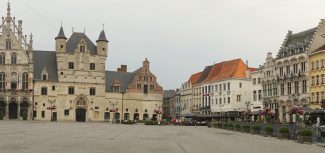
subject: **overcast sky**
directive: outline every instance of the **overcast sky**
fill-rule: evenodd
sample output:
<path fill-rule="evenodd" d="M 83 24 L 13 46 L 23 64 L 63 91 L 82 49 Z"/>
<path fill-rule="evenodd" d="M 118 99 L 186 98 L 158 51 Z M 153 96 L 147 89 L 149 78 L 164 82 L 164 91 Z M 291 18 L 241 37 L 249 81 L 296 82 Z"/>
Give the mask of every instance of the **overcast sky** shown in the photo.
<path fill-rule="evenodd" d="M 41 50 L 54 50 L 55 43 L 54 39 L 58 32 L 62 19 L 64 28 L 67 38 L 72 34 L 72 27 L 79 32 L 85 31 L 89 38 L 95 42 L 104 23 L 107 36 L 110 42 L 109 47 L 107 70 L 114 70 L 121 64 L 128 64 L 128 71 L 134 71 L 142 65 L 142 61 L 147 57 L 151 63 L 151 70 L 158 78 L 158 82 L 166 89 L 179 88 L 182 82 L 187 81 L 191 74 L 201 71 L 208 65 L 226 60 L 237 58 L 248 59 L 250 66 L 255 67 L 263 63 L 267 52 L 273 52 L 274 57 L 289 29 L 294 33 L 315 27 L 319 23 L 320 19 L 325 18 L 325 0 L 11 0 L 12 14 L 23 21 L 23 29 L 25 34 L 34 33 L 34 49 Z M 0 15 L 5 17 L 7 0 L 1 0 L 0 5 L 1 9 Z"/>

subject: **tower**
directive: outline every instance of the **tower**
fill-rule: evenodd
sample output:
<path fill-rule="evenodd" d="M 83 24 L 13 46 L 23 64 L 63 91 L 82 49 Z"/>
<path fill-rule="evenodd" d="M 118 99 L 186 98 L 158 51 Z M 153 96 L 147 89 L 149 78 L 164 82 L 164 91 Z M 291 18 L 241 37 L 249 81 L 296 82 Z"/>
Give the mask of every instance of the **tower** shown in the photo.
<path fill-rule="evenodd" d="M 104 30 L 102 30 L 97 41 L 96 40 L 97 46 L 97 53 L 98 55 L 107 56 L 108 41 L 105 34 Z"/>
<path fill-rule="evenodd" d="M 66 52 L 66 42 L 67 38 L 65 36 L 64 31 L 62 25 L 61 27 L 57 37 L 55 38 L 56 44 L 56 52 L 62 53 Z"/>

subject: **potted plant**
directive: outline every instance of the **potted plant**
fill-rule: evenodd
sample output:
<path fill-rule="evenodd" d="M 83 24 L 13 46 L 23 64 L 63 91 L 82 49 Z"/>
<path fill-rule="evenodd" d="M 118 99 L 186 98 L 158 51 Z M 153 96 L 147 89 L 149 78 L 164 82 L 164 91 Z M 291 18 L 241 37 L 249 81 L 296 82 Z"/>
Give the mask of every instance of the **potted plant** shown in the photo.
<path fill-rule="evenodd" d="M 240 124 L 236 124 L 235 126 L 235 130 L 238 131 L 242 130 L 241 129 L 241 125 Z"/>
<path fill-rule="evenodd" d="M 246 125 L 242 126 L 242 131 L 246 133 L 249 133 L 250 131 L 250 126 L 249 125 Z"/>
<path fill-rule="evenodd" d="M 265 136 L 272 136 L 273 134 L 273 127 L 272 126 L 268 126 L 264 128 L 264 132 Z"/>
<path fill-rule="evenodd" d="M 261 129 L 262 128 L 258 125 L 255 125 L 251 127 L 251 134 L 259 134 Z"/>
<path fill-rule="evenodd" d="M 301 131 L 299 137 L 298 138 L 298 142 L 300 143 L 309 142 L 307 143 L 312 143 L 312 131 L 309 129 L 305 129 Z"/>
<path fill-rule="evenodd" d="M 289 129 L 286 127 L 284 127 L 280 129 L 279 134 L 279 138 L 282 139 L 290 139 Z"/>

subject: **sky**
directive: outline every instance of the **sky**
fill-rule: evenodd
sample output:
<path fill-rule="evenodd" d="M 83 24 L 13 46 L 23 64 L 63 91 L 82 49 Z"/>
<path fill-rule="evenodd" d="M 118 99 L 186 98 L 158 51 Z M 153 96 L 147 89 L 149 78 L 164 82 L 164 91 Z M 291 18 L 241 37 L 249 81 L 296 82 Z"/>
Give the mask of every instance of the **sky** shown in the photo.
<path fill-rule="evenodd" d="M 34 42 L 33 46 L 35 50 L 45 50 L 54 51 L 55 47 L 54 39 L 57 35 L 62 21 L 63 27 L 68 38 L 72 33 L 72 28 L 76 32 L 84 32 L 95 43 L 103 27 L 109 40 L 109 49 L 106 70 L 115 70 L 122 64 L 128 65 L 128 71 L 133 71 L 142 66 L 142 62 L 146 57 L 151 62 L 150 67 L 152 72 L 156 75 L 158 82 L 165 89 L 175 89 L 180 87 L 182 82 L 187 81 L 192 74 L 203 70 L 205 66 L 224 61 L 239 58 L 249 62 L 249 67 L 257 67 L 264 63 L 267 52 L 272 52 L 275 57 L 289 29 L 294 33 L 306 30 L 317 26 L 321 19 L 325 18 L 325 0 L 10 0 L 11 4 L 12 14 L 18 20 L 23 20 L 23 33 L 28 34 L 33 33 Z M 7 0 L 0 0 L 0 16 L 5 16 Z"/>

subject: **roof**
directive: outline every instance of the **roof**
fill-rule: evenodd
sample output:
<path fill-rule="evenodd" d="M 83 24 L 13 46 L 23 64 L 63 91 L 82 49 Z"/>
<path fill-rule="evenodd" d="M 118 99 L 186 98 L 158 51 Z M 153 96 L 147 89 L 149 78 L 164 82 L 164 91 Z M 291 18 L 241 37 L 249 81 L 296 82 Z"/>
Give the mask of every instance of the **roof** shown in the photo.
<path fill-rule="evenodd" d="M 106 82 L 106 88 L 105 86 L 107 92 L 112 92 L 113 90 L 113 82 L 114 80 L 118 80 L 121 84 L 120 90 L 121 92 L 125 92 L 128 86 L 132 81 L 134 77 L 134 73 L 126 72 L 107 71 L 105 72 Z"/>
<path fill-rule="evenodd" d="M 60 38 L 67 39 L 65 36 L 64 31 L 62 25 L 59 31 L 58 36 L 54 39 Z"/>
<path fill-rule="evenodd" d="M 214 66 L 206 66 L 204 70 L 202 72 L 199 78 L 196 83 L 199 84 L 197 83 L 202 83 L 208 76 L 210 72 L 213 67 Z"/>
<path fill-rule="evenodd" d="M 67 43 L 67 50 L 68 54 L 70 52 L 74 52 L 76 48 L 77 48 L 79 43 L 82 40 L 80 39 L 84 39 L 86 42 L 87 49 L 89 50 L 91 54 L 97 54 L 97 48 L 95 44 L 83 33 L 80 33 L 74 32 L 68 40 Z"/>
<path fill-rule="evenodd" d="M 284 47 L 289 47 L 289 45 L 298 45 L 296 44 L 301 43 L 303 44 L 307 42 L 311 41 L 311 40 L 313 36 L 316 31 L 317 28 L 315 27 L 310 29 L 309 29 L 301 32 L 290 35 L 289 35 L 285 44 Z"/>
<path fill-rule="evenodd" d="M 105 34 L 104 30 L 102 30 L 97 41 L 95 42 L 100 41 L 104 41 L 108 42 L 108 41 Z"/>
<path fill-rule="evenodd" d="M 163 98 L 168 98 L 175 94 L 177 92 L 174 90 L 164 90 L 163 93 Z"/>
<path fill-rule="evenodd" d="M 41 74 L 44 68 L 47 70 L 48 74 L 48 80 L 58 80 L 58 75 L 56 59 L 56 52 L 54 51 L 44 51 L 34 50 L 33 52 L 34 70 L 34 79 L 37 80 L 41 80 Z"/>
<path fill-rule="evenodd" d="M 196 84 L 196 83 L 200 77 L 202 73 L 203 72 L 197 72 L 199 73 L 192 74 L 189 80 L 187 81 L 190 82 L 192 84 Z"/>

